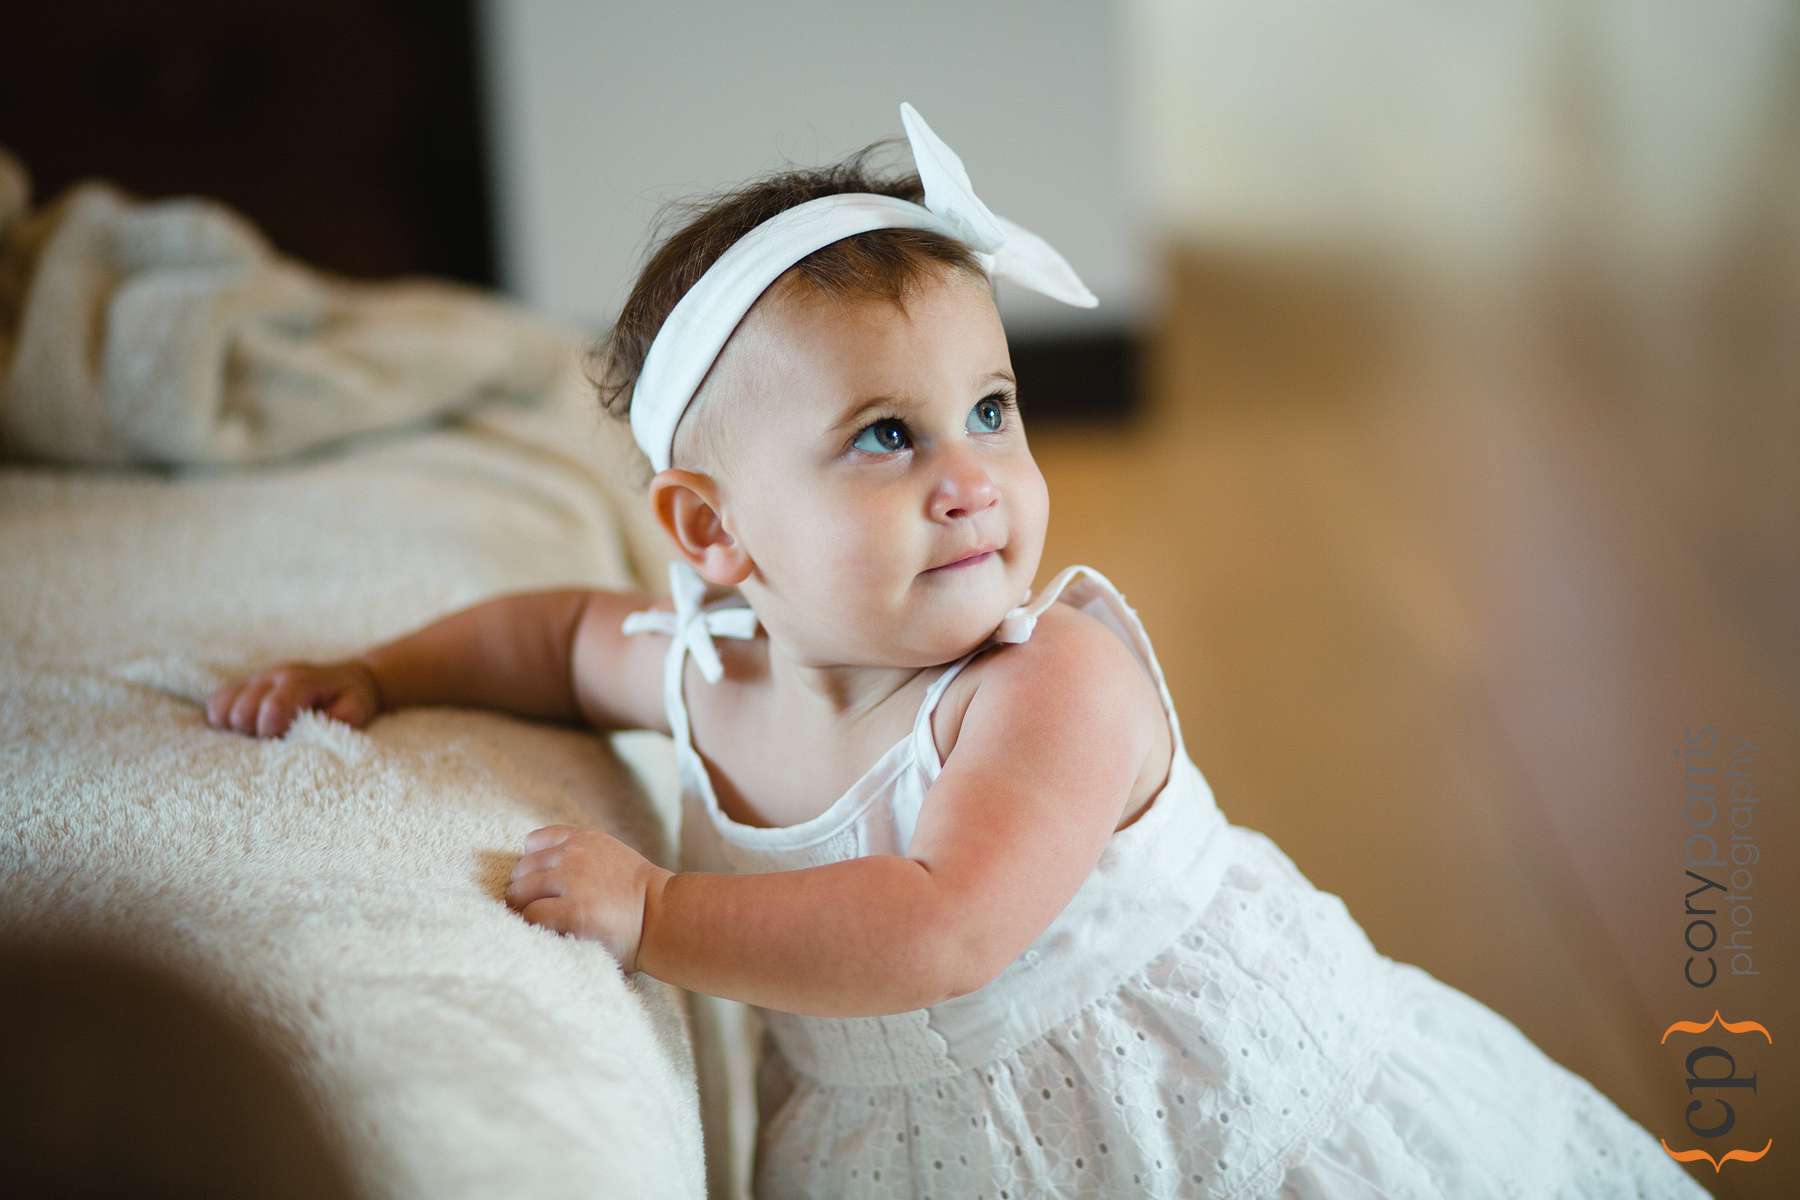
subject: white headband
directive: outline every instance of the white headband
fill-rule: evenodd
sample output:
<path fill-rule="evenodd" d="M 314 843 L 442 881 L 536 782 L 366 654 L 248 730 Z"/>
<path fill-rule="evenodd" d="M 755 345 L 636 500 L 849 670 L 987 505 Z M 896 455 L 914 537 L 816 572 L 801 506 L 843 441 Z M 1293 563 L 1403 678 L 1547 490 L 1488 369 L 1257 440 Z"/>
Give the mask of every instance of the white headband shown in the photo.
<path fill-rule="evenodd" d="M 658 472 L 670 466 L 675 429 L 704 377 L 741 319 L 776 278 L 810 253 L 848 236 L 883 228 L 911 228 L 935 231 L 968 244 L 985 271 L 1072 306 L 1093 308 L 1098 302 L 1062 256 L 1038 236 L 991 212 L 974 192 L 962 161 L 929 127 L 909 103 L 902 102 L 900 111 L 924 191 L 924 205 L 871 192 L 835 194 L 799 204 L 761 223 L 725 251 L 678 302 L 654 338 L 634 387 L 629 416 L 634 437 Z"/>

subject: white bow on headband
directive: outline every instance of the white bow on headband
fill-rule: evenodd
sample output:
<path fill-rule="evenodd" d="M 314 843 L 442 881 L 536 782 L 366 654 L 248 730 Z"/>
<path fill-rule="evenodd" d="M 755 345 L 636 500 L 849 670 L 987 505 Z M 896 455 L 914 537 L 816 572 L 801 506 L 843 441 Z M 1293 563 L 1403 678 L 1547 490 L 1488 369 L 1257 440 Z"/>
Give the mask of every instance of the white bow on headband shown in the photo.
<path fill-rule="evenodd" d="M 1031 290 L 1076 307 L 1097 307 L 1097 298 L 1081 281 L 1069 263 L 1041 237 L 990 211 L 975 193 L 961 158 L 937 137 L 910 103 L 902 102 L 900 110 L 925 194 L 924 207 L 948 224 L 956 236 L 971 247 L 989 275 L 1010 280 Z"/>
<path fill-rule="evenodd" d="M 1095 307 L 1098 302 L 1067 261 L 1042 238 L 994 213 L 977 197 L 960 158 L 929 127 L 909 103 L 901 103 L 900 112 L 925 194 L 923 205 L 874 193 L 841 193 L 805 202 L 764 221 L 727 249 L 678 302 L 653 340 L 634 388 L 629 417 L 634 437 L 657 471 L 669 468 L 675 430 L 700 384 L 742 317 L 776 278 L 810 253 L 845 237 L 882 228 L 930 229 L 968 244 L 987 273 L 1076 307 Z"/>

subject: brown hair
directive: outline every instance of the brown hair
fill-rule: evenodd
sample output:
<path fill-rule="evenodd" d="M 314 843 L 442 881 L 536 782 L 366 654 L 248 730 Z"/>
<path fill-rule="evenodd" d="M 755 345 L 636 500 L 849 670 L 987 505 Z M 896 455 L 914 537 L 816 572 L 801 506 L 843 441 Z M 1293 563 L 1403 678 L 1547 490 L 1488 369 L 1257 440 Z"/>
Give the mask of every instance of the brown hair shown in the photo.
<path fill-rule="evenodd" d="M 891 177 L 872 171 L 865 162 L 878 149 L 902 141 L 896 137 L 875 142 L 827 167 L 774 172 L 718 194 L 667 205 L 655 225 L 662 226 L 672 213 L 690 218 L 650 254 L 614 324 L 589 350 L 587 376 L 604 410 L 620 420 L 628 420 L 632 391 L 654 338 L 679 300 L 729 247 L 762 222 L 795 205 L 830 194 L 868 192 L 921 202 L 924 190 L 917 173 Z M 787 280 L 830 298 L 881 298 L 904 309 L 906 293 L 936 269 L 961 269 L 986 282 L 986 275 L 970 248 L 960 241 L 927 230 L 887 228 L 850 236 L 812 252 L 780 276 L 769 292 Z"/>

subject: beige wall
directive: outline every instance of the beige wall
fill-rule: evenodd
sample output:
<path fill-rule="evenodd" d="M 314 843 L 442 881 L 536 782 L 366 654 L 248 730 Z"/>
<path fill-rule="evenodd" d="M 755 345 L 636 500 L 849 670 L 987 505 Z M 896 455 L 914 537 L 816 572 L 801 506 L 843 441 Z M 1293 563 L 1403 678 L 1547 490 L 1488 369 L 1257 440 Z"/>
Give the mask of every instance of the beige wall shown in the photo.
<path fill-rule="evenodd" d="M 767 6 L 716 0 L 676 4 L 592 4 L 555 0 L 489 0 L 481 5 L 495 145 L 501 253 L 506 286 L 542 309 L 591 326 L 609 320 L 623 300 L 661 202 L 711 191 L 785 165 L 820 165 L 881 138 L 903 134 L 897 105 L 908 99 L 965 162 L 978 193 L 993 210 L 1041 234 L 1066 256 L 1102 302 L 1096 310 L 1072 309 L 1018 289 L 1002 288 L 1002 313 L 1015 335 L 1129 326 L 1142 321 L 1148 262 L 1137 188 L 1119 131 L 1127 123 L 1121 9 L 1082 0 L 1010 5 L 937 0 L 859 7 L 821 0 Z M 894 162 L 907 162 L 903 141 Z"/>

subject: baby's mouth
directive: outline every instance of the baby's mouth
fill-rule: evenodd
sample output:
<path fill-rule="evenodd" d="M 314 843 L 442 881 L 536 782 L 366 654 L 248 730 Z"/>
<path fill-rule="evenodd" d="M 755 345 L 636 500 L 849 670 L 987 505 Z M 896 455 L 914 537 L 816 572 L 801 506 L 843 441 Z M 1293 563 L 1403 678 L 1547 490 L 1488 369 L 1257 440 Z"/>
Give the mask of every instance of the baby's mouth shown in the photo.
<path fill-rule="evenodd" d="M 997 547 L 971 555 L 956 561 L 928 569 L 927 573 L 940 573 L 966 569 L 980 564 L 997 557 L 1002 547 Z"/>

